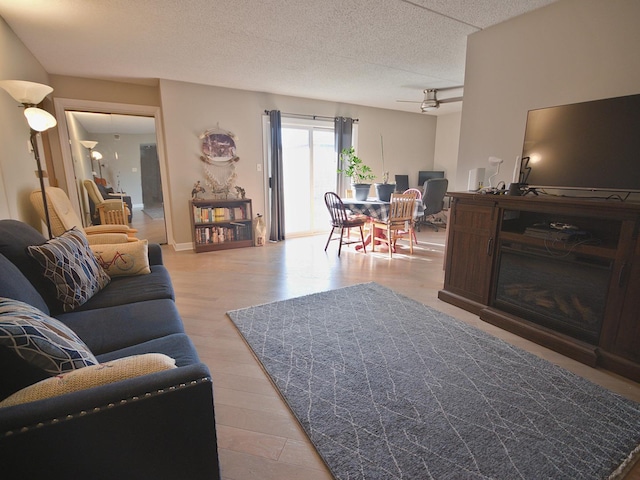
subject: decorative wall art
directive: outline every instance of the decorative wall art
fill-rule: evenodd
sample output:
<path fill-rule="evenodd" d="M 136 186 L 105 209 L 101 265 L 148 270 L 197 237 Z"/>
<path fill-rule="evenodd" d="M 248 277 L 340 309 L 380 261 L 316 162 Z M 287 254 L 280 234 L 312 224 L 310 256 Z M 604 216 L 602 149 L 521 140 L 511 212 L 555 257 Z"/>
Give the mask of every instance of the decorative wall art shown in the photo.
<path fill-rule="evenodd" d="M 236 153 L 236 140 L 234 134 L 221 128 L 218 125 L 214 128 L 206 131 L 200 137 L 202 154 L 200 158 L 204 165 L 205 176 L 207 177 L 206 183 L 209 188 L 212 198 L 217 199 L 237 198 L 245 190 L 236 186 L 236 181 L 237 175 L 235 171 L 235 164 L 240 160 Z"/>

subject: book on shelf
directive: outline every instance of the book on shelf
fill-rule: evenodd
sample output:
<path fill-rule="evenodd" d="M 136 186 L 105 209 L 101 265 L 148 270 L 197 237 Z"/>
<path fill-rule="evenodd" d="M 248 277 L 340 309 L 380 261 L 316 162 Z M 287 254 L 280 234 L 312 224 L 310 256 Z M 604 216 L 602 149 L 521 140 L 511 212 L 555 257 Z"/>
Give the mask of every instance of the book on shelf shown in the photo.
<path fill-rule="evenodd" d="M 246 205 L 235 207 L 200 207 L 194 206 L 194 221 L 196 224 L 221 222 L 237 220 L 247 220 L 247 209 Z"/>
<path fill-rule="evenodd" d="M 251 226 L 247 224 L 232 223 L 229 227 L 218 226 L 204 227 L 196 227 L 196 244 L 217 244 L 236 241 L 247 240 L 251 240 Z"/>

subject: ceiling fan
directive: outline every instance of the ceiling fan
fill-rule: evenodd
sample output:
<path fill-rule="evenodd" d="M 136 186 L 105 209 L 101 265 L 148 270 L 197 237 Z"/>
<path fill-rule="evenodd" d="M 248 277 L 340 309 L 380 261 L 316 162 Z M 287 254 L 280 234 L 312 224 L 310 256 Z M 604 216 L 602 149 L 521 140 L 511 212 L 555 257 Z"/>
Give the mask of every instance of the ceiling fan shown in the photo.
<path fill-rule="evenodd" d="M 438 92 L 463 88 L 463 86 L 457 86 L 455 87 L 448 87 L 436 89 L 437 88 L 428 88 L 424 90 L 424 97 L 423 102 L 402 100 L 397 100 L 398 102 L 415 103 L 421 103 L 420 108 L 422 113 L 433 111 L 439 108 L 440 104 L 458 102 L 463 100 L 462 96 L 443 99 L 439 100 L 437 96 Z"/>

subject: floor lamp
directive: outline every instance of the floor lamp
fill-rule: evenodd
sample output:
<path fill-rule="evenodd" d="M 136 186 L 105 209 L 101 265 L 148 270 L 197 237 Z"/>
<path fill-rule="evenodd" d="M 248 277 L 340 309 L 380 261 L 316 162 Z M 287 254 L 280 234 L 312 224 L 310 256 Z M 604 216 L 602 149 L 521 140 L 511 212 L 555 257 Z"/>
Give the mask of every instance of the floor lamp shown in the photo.
<path fill-rule="evenodd" d="M 46 85 L 33 82 L 17 80 L 4 80 L 0 82 L 0 87 L 9 93 L 17 102 L 21 103 L 24 108 L 24 113 L 30 128 L 30 141 L 34 154 L 37 165 L 38 174 L 43 202 L 45 217 L 49 238 L 53 238 L 52 233 L 41 163 L 37 139 L 38 134 L 51 128 L 57 124 L 56 119 L 48 112 L 37 107 L 47 95 L 53 91 L 53 88 Z"/>
<path fill-rule="evenodd" d="M 95 150 L 93 150 L 98 143 L 97 141 L 85 140 L 78 142 L 83 146 L 89 150 L 89 156 L 91 164 L 92 172 L 93 176 L 96 177 L 98 176 L 98 172 L 93 169 L 93 162 L 95 159 L 98 163 L 99 168 L 99 178 L 102 178 L 101 167 L 101 159 L 103 158 L 101 153 Z"/>

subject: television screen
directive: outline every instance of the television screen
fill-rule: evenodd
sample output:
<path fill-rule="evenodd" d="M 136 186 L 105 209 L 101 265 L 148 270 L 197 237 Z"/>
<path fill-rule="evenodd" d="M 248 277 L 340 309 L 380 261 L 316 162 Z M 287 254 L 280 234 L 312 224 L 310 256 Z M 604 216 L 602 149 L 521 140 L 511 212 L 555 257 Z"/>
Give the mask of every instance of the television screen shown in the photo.
<path fill-rule="evenodd" d="M 435 178 L 444 178 L 445 171 L 419 171 L 418 182 L 418 187 L 422 187 L 424 183 L 428 180 Z"/>
<path fill-rule="evenodd" d="M 530 187 L 543 188 L 618 191 L 640 191 L 640 94 L 533 110 L 528 112 L 522 157 L 529 157 L 528 166 L 530 170 L 521 171 L 521 179 L 528 174 L 525 181 Z"/>

